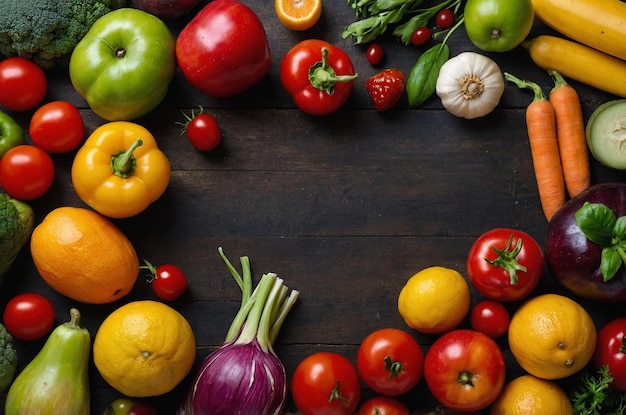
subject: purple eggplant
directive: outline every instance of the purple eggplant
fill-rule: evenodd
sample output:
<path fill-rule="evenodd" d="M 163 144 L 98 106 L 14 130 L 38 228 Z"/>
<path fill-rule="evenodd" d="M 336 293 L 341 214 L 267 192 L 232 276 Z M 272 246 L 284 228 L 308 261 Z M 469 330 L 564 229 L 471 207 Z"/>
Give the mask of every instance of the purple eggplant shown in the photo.
<path fill-rule="evenodd" d="M 621 246 L 626 243 L 626 237 L 622 243 L 621 220 L 617 219 L 626 215 L 626 183 L 603 183 L 592 186 L 571 199 L 552 217 L 548 225 L 546 240 L 546 261 L 551 274 L 561 285 L 574 294 L 583 298 L 596 301 L 617 302 L 626 301 L 626 272 L 624 251 Z"/>

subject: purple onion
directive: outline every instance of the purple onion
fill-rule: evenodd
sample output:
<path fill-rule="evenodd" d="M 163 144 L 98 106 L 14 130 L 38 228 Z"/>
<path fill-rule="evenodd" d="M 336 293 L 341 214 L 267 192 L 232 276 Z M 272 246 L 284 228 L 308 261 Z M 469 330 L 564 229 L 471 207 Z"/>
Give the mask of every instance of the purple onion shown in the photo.
<path fill-rule="evenodd" d="M 176 415 L 275 415 L 282 414 L 285 408 L 287 392 L 287 379 L 284 367 L 274 351 L 272 345 L 285 318 L 295 301 L 299 293 L 293 290 L 287 297 L 288 289 L 277 275 L 272 273 L 264 274 L 253 292 L 250 268 L 247 257 L 242 257 L 243 279 L 224 255 L 220 248 L 219 252 L 242 290 L 242 304 L 230 327 L 223 345 L 206 357 L 194 379 L 185 399 Z"/>

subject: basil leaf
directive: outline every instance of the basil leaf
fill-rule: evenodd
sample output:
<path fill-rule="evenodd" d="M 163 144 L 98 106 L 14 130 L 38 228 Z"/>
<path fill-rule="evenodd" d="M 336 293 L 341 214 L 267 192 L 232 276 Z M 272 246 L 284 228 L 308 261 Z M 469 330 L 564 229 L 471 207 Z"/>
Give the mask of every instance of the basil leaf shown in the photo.
<path fill-rule="evenodd" d="M 626 235 L 626 216 L 618 217 L 616 223 L 613 229 L 613 236 L 621 240 L 625 239 Z"/>
<path fill-rule="evenodd" d="M 604 247 L 612 245 L 612 241 L 613 233 L 617 220 L 614 212 L 603 204 L 599 203 L 593 203 L 585 202 L 583 205 L 575 214 L 576 223 L 588 239 L 597 244 Z"/>
<path fill-rule="evenodd" d="M 601 260 L 600 269 L 603 277 L 603 281 L 606 282 L 613 278 L 623 263 L 622 259 L 616 249 L 607 247 L 608 248 L 603 248 L 601 255 Z"/>
<path fill-rule="evenodd" d="M 411 106 L 417 106 L 423 103 L 435 92 L 437 79 L 441 68 L 445 62 L 449 59 L 450 51 L 446 44 L 442 43 L 432 47 L 423 53 L 418 59 L 411 71 L 407 80 L 406 88 L 408 101 Z"/>

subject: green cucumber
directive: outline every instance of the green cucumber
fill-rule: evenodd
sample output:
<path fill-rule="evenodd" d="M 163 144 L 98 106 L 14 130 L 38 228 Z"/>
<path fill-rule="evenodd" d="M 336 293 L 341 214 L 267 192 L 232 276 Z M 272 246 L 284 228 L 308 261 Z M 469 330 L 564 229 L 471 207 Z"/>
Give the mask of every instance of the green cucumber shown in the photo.
<path fill-rule="evenodd" d="M 586 137 L 588 146 L 593 156 L 602 164 L 608 167 L 621 170 L 626 170 L 626 99 L 619 99 L 606 102 L 598 107 L 592 114 L 586 126 Z"/>

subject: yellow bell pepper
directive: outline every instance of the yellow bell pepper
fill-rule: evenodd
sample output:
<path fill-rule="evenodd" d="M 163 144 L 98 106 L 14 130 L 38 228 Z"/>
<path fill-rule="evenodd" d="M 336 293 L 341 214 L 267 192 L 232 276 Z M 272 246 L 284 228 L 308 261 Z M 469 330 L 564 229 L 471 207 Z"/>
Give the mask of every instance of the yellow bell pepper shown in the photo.
<path fill-rule="evenodd" d="M 168 186 L 170 178 L 170 164 L 164 153 L 160 150 L 154 137 L 147 129 L 135 123 L 124 121 L 114 121 L 100 126 L 89 136 L 74 158 L 71 170 L 71 177 L 74 188 L 81 200 L 98 212 L 112 218 L 126 218 L 140 213 L 161 196 Z"/>

